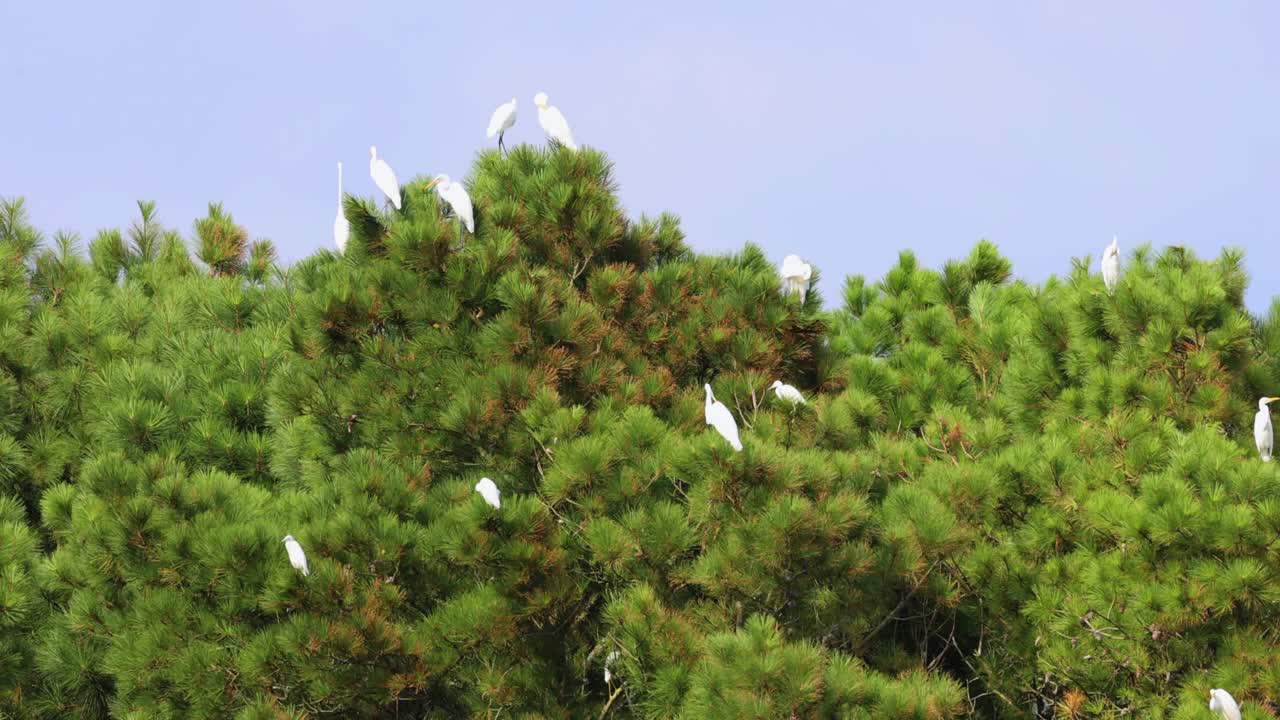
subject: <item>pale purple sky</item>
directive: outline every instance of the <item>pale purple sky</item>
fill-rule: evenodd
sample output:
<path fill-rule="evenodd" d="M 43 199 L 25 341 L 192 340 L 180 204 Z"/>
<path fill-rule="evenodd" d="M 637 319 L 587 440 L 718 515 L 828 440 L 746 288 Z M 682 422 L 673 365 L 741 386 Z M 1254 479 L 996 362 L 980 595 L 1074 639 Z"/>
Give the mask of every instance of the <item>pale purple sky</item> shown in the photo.
<path fill-rule="evenodd" d="M 879 277 L 907 247 L 931 267 L 966 252 L 979 237 L 994 240 L 1028 280 L 1068 272 L 1071 256 L 1095 256 L 1117 234 L 1126 253 L 1141 242 L 1188 245 L 1207 256 L 1230 244 L 1248 251 L 1251 308 L 1263 312 L 1279 290 L 1280 210 L 1280 4 L 1271 0 L 1076 2 L 599 2 L 477 3 L 226 0 L 217 3 L 0 0 L 0 196 L 25 195 L 34 222 L 45 232 L 128 226 L 138 199 L 156 199 L 162 221 L 187 233 L 210 201 L 221 201 L 255 237 L 270 237 L 290 261 L 331 243 L 336 161 L 345 161 L 349 191 L 372 196 L 367 147 L 375 143 L 403 180 L 421 174 L 466 175 L 494 107 L 516 95 L 521 114 L 509 142 L 543 142 L 531 98 L 543 89 L 567 117 L 579 142 L 608 152 L 630 214 L 676 212 L 693 249 L 718 254 L 758 242 L 776 262 L 795 251 L 822 269 L 827 303 L 834 303 L 847 273 Z"/>

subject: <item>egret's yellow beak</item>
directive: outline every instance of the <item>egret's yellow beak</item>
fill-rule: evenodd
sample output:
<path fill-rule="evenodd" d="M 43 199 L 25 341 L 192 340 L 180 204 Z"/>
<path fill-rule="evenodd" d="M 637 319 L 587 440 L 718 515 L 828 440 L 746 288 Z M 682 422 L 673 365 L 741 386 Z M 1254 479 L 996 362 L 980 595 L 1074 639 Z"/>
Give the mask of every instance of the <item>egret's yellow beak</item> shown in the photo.
<path fill-rule="evenodd" d="M 424 192 L 429 190 L 438 183 L 438 180 L 432 179 L 424 188 Z"/>
<path fill-rule="evenodd" d="M 1268 403 L 1280 400 L 1280 397 L 1269 397 L 1267 398 L 1266 398 Z"/>

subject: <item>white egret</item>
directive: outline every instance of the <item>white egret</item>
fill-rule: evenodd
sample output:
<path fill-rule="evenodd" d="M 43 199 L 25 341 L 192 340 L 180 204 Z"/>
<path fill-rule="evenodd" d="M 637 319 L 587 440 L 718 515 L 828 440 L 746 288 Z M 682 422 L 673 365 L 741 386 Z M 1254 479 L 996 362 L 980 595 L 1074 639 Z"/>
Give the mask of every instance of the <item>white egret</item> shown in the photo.
<path fill-rule="evenodd" d="M 793 404 L 806 404 L 806 402 L 798 389 L 788 384 L 783 383 L 779 380 L 774 382 L 771 386 L 778 398 Z"/>
<path fill-rule="evenodd" d="M 604 663 L 604 670 L 603 674 L 604 680 L 607 685 L 611 683 L 612 675 L 610 667 L 612 663 L 618 659 L 619 655 L 619 651 L 614 651 L 609 653 Z"/>
<path fill-rule="evenodd" d="M 376 146 L 371 146 L 370 151 L 371 158 L 370 163 L 370 174 L 375 184 L 397 210 L 401 209 L 401 200 L 400 185 L 394 172 L 386 161 L 378 157 Z"/>
<path fill-rule="evenodd" d="M 573 151 L 578 149 L 568 124 L 565 118 L 558 108 L 549 105 L 546 93 L 540 92 L 534 97 L 534 103 L 538 109 L 539 123 L 549 137 Z"/>
<path fill-rule="evenodd" d="M 306 556 L 300 544 L 294 539 L 292 535 L 286 535 L 282 541 L 285 545 L 290 563 L 293 568 L 301 571 L 304 576 L 309 576 L 309 569 Z"/>
<path fill-rule="evenodd" d="M 1223 689 L 1214 689 L 1210 691 L 1210 698 L 1209 709 L 1217 713 L 1227 720 L 1241 720 L 1241 712 L 1237 703 L 1230 693 Z"/>
<path fill-rule="evenodd" d="M 475 484 L 475 489 L 484 499 L 491 506 L 496 509 L 500 509 L 500 492 L 497 486 L 491 479 L 485 477 Z"/>
<path fill-rule="evenodd" d="M 1254 433 L 1256 445 L 1261 457 L 1264 462 L 1271 462 L 1274 443 L 1273 427 L 1268 405 L 1272 402 L 1280 399 L 1276 397 L 1261 397 L 1258 402 L 1258 411 L 1255 416 L 1254 425 Z"/>
<path fill-rule="evenodd" d="M 338 201 L 337 214 L 333 225 L 334 239 L 339 253 L 345 253 L 345 248 L 349 238 L 350 230 L 350 226 L 348 221 L 345 217 L 343 206 L 342 173 L 342 162 L 337 162 L 338 174 Z"/>
<path fill-rule="evenodd" d="M 785 257 L 781 266 L 780 270 L 784 291 L 790 293 L 799 295 L 801 304 L 805 299 L 809 281 L 812 276 L 812 267 L 798 256 L 793 254 Z"/>
<path fill-rule="evenodd" d="M 468 231 L 474 233 L 474 226 L 473 209 L 471 199 L 465 187 L 459 182 L 452 182 L 448 175 L 439 174 L 428 184 L 428 188 L 435 186 L 438 195 L 450 206 L 454 213 L 461 221 Z"/>
<path fill-rule="evenodd" d="M 494 112 L 488 125 L 487 137 L 491 139 L 496 133 L 500 150 L 504 150 L 503 139 L 504 132 L 513 126 L 517 118 L 516 99 L 513 97 L 510 102 L 500 105 Z"/>
<path fill-rule="evenodd" d="M 715 428 L 718 433 L 727 440 L 736 451 L 741 451 L 742 447 L 736 422 L 732 414 L 726 406 L 714 398 L 711 386 L 708 382 L 704 387 L 706 396 L 705 405 L 705 420 L 707 424 Z"/>
<path fill-rule="evenodd" d="M 1120 273 L 1120 261 L 1118 245 L 1118 237 L 1113 236 L 1113 241 L 1104 251 L 1101 263 L 1101 269 L 1105 285 L 1108 293 L 1113 293 L 1118 281 Z"/>

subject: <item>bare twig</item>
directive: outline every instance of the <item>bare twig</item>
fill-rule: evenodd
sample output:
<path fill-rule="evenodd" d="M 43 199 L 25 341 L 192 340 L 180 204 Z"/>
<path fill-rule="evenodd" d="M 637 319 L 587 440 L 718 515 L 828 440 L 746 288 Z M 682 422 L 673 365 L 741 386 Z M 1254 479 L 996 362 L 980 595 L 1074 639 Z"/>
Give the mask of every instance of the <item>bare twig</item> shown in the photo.
<path fill-rule="evenodd" d="M 621 694 L 625 686 L 621 684 L 612 694 L 599 716 L 601 720 L 606 716 L 617 697 Z"/>

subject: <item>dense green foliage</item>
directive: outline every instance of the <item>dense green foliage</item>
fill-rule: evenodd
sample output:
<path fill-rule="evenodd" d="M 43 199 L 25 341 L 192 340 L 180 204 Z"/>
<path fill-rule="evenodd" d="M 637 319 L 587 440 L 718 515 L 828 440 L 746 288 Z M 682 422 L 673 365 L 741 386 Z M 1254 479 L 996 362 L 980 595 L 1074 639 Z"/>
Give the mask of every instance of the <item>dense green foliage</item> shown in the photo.
<path fill-rule="evenodd" d="M 32 718 L 852 718 L 1206 718 L 1209 687 L 1230 687 L 1250 718 L 1268 717 L 1280 694 L 1274 630 L 1280 615 L 1280 477 L 1251 448 L 1256 397 L 1280 386 L 1280 311 L 1258 321 L 1245 311 L 1243 258 L 1229 251 L 1209 263 L 1180 248 L 1133 253 L 1113 296 L 1083 261 L 1038 288 L 1012 279 L 1010 264 L 987 242 L 937 272 L 919 267 L 909 252 L 879 283 L 850 277 L 840 309 L 782 294 L 775 267 L 752 245 L 734 257 L 699 257 L 686 247 L 675 217 L 627 219 L 601 153 L 525 147 L 481 154 L 470 178 L 477 232 L 465 235 L 421 179 L 405 184 L 402 211 L 347 197 L 352 237 L 345 256 L 323 250 L 287 269 L 217 204 L 186 239 L 161 225 L 150 203 L 127 232 L 101 231 L 82 257 L 70 236 L 43 237 L 27 224 L 20 200 L 0 204 L 0 718 Z M 735 413 L 746 447 L 737 453 L 703 422 L 703 382 Z M 310 576 L 291 569 L 281 538 L 291 533 L 308 552 Z M 767 390 L 776 378 L 800 387 L 809 403 L 792 407 Z M 485 475 L 502 488 L 501 508 L 489 507 L 472 488 Z"/>

